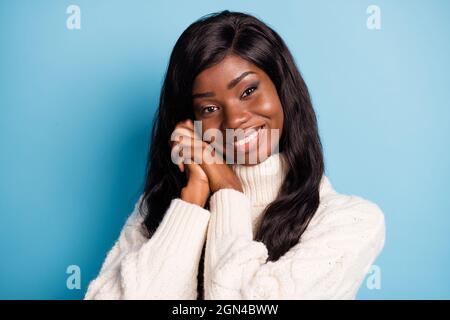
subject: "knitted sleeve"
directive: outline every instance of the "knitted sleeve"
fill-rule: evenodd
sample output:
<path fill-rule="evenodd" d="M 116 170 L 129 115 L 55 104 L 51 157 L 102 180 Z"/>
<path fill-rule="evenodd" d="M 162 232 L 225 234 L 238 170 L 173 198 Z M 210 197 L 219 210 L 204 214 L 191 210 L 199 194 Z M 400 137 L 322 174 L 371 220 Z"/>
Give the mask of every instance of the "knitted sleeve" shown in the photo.
<path fill-rule="evenodd" d="M 276 261 L 267 262 L 268 252 L 266 247 L 262 242 L 252 241 L 252 231 L 249 199 L 242 193 L 232 189 L 221 189 L 212 195 L 210 202 L 211 217 L 208 230 L 205 257 L 205 299 L 353 299 L 367 272 L 384 245 L 385 237 L 384 215 L 377 205 L 361 197 L 337 194 L 321 204 L 298 244 L 293 247 Z"/>
<path fill-rule="evenodd" d="M 179 198 L 173 199 L 159 226 L 151 238 L 147 239 L 142 232 L 141 223 L 143 219 L 138 211 L 138 204 L 142 200 L 141 196 L 122 230 L 118 239 L 104 261 L 98 276 L 89 284 L 85 299 L 197 299 L 197 273 L 199 261 L 205 239 L 210 212 L 202 207 L 184 201 Z"/>

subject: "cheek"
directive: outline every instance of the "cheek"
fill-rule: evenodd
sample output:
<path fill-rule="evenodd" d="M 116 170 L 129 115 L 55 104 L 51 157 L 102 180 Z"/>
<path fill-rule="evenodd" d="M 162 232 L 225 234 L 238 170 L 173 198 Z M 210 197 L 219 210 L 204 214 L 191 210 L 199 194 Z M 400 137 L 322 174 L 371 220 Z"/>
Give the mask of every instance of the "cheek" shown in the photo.
<path fill-rule="evenodd" d="M 275 120 L 277 128 L 281 130 L 279 131 L 282 131 L 284 122 L 284 114 L 283 109 L 281 105 L 281 103 L 279 103 L 277 107 L 277 110 L 276 115 L 277 113 Z"/>
<path fill-rule="evenodd" d="M 283 116 L 283 111 L 280 100 L 279 100 L 277 95 L 267 95 L 263 96 L 257 101 L 259 113 L 266 118 L 270 119 L 271 125 L 272 123 L 273 128 L 277 128 L 282 129 L 284 114 Z"/>

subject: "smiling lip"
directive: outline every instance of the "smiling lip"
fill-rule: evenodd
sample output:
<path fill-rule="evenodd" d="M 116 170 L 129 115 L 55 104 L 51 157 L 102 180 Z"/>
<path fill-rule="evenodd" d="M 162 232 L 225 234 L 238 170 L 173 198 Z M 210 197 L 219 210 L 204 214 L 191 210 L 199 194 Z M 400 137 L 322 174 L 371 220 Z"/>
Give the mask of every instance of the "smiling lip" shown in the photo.
<path fill-rule="evenodd" d="M 250 128 L 250 129 L 245 130 L 244 138 L 241 139 L 235 142 L 234 143 L 234 149 L 239 150 L 245 151 L 249 151 L 257 142 L 259 137 L 259 133 L 261 129 L 265 128 L 265 125 L 261 125 L 259 126 Z"/>

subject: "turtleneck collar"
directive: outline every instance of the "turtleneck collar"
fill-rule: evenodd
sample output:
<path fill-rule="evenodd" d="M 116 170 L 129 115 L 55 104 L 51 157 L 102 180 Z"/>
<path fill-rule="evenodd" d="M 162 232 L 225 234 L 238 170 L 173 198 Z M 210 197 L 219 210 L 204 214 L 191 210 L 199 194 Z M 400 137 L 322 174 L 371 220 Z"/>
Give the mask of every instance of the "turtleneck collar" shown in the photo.
<path fill-rule="evenodd" d="M 235 164 L 230 166 L 240 181 L 242 185 L 244 193 L 249 199 L 252 206 L 255 207 L 265 206 L 272 202 L 276 198 L 287 173 L 287 168 L 282 153 L 276 153 L 271 155 L 262 162 L 257 164 L 248 166 Z M 326 192 L 332 188 L 327 176 L 323 175 L 320 187 L 320 198 Z"/>
<path fill-rule="evenodd" d="M 244 194 L 248 196 L 253 207 L 254 206 L 264 206 L 273 201 L 276 197 L 286 174 L 286 169 L 284 162 L 280 153 L 276 153 L 271 155 L 262 162 L 257 164 L 248 166 L 235 164 L 231 166 L 234 172 L 242 184 Z"/>

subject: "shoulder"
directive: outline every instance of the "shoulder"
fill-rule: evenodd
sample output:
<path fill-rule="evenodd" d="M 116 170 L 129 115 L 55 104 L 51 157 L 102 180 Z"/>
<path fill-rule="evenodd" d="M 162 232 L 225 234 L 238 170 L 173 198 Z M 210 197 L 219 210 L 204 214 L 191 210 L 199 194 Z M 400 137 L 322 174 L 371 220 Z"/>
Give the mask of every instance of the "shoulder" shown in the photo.
<path fill-rule="evenodd" d="M 146 237 L 147 233 L 143 224 L 145 216 L 140 210 L 140 206 L 143 200 L 143 194 L 139 196 L 139 197 L 135 204 L 133 209 L 126 219 L 125 225 L 122 230 L 122 233 L 127 239 L 134 240 L 137 238 L 141 239 Z M 146 210 L 144 206 L 142 210 Z"/>
<path fill-rule="evenodd" d="M 132 225 L 141 224 L 144 220 L 145 216 L 144 215 L 140 210 L 140 207 L 142 203 L 144 200 L 144 196 L 145 195 L 141 194 L 136 202 L 135 202 L 133 210 L 127 219 L 127 223 L 126 224 Z M 145 207 L 142 208 L 145 210 Z"/>
<path fill-rule="evenodd" d="M 360 196 L 339 193 L 333 187 L 328 178 L 324 176 L 324 181 L 322 185 L 320 202 L 319 207 L 305 232 L 305 236 L 315 236 L 318 234 L 325 234 L 329 237 L 334 237 L 355 245 L 355 246 L 367 244 L 381 248 L 384 244 L 385 238 L 385 219 L 384 214 L 380 207 L 375 203 Z"/>

